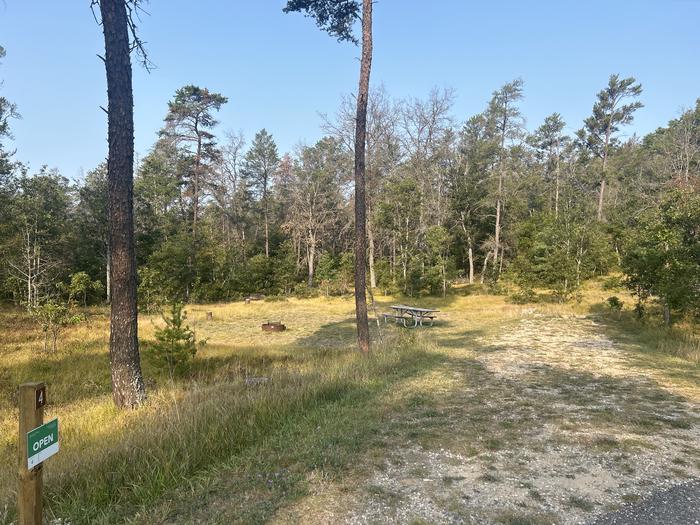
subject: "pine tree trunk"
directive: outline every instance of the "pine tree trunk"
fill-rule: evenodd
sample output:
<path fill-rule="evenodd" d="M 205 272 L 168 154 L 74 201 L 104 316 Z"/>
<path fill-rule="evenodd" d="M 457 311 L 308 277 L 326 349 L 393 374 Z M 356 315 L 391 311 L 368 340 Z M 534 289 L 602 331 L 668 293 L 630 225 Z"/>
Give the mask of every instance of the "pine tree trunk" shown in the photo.
<path fill-rule="evenodd" d="M 557 152 L 556 162 L 555 179 L 555 219 L 558 220 L 559 210 L 559 204 L 560 182 L 560 158 Z"/>
<path fill-rule="evenodd" d="M 109 241 L 106 250 L 106 294 L 107 304 L 111 304 L 111 258 Z"/>
<path fill-rule="evenodd" d="M 265 254 L 266 258 L 269 258 L 269 228 L 268 215 L 267 202 L 265 205 L 265 219 L 264 217 L 265 223 Z"/>
<path fill-rule="evenodd" d="M 610 139 L 610 131 L 611 130 L 607 129 L 605 136 L 602 163 L 601 175 L 601 179 L 598 204 L 597 215 L 597 221 L 603 221 L 604 198 L 606 186 L 606 172 L 607 164 L 608 150 Z"/>
<path fill-rule="evenodd" d="M 358 350 L 363 353 L 369 353 L 370 346 L 366 297 L 366 267 L 367 249 L 366 226 L 365 163 L 367 112 L 372 54 L 372 0 L 363 0 L 362 33 L 362 47 L 361 66 L 358 93 L 355 144 L 355 295 Z"/>
<path fill-rule="evenodd" d="M 498 190 L 496 206 L 496 221 L 494 235 L 493 266 L 494 264 L 494 271 L 497 267 L 500 245 L 501 216 L 502 212 L 502 197 L 504 173 L 504 160 L 507 120 L 508 122 L 507 112 L 507 107 L 504 113 L 500 143 L 499 173 L 498 184 Z"/>
<path fill-rule="evenodd" d="M 605 179 L 602 179 L 600 185 L 599 198 L 597 212 L 597 220 L 602 222 L 603 218 L 603 213 L 604 195 L 606 187 L 606 183 Z"/>
<path fill-rule="evenodd" d="M 110 356 L 113 399 L 119 408 L 136 407 L 145 400 L 145 388 L 141 371 L 137 331 L 136 263 L 134 240 L 133 209 L 133 109 L 132 76 L 130 60 L 130 47 L 125 0 L 100 0 L 100 7 L 105 43 L 105 59 L 108 94 L 108 189 L 109 237 L 111 260 L 111 279 Z"/>
<path fill-rule="evenodd" d="M 200 182 L 201 151 L 202 149 L 202 137 L 198 129 L 197 124 L 195 124 L 195 132 L 197 135 L 197 145 L 194 170 L 193 205 L 192 240 L 192 251 L 188 259 L 191 280 L 197 283 L 197 262 L 198 240 L 198 226 L 199 204 Z M 186 295 L 189 301 L 189 291 L 190 287 L 188 283 Z"/>
<path fill-rule="evenodd" d="M 197 236 L 197 232 L 199 209 L 200 177 L 201 152 L 202 142 L 201 136 L 195 125 L 195 131 L 198 137 L 197 142 L 197 147 L 195 159 L 193 189 L 193 220 L 192 233 L 194 250 L 196 253 Z"/>
<path fill-rule="evenodd" d="M 370 278 L 370 288 L 373 289 L 377 286 L 376 282 L 375 263 L 375 255 L 374 238 L 372 224 L 371 226 L 371 220 L 367 222 L 368 245 L 369 268 Z"/>

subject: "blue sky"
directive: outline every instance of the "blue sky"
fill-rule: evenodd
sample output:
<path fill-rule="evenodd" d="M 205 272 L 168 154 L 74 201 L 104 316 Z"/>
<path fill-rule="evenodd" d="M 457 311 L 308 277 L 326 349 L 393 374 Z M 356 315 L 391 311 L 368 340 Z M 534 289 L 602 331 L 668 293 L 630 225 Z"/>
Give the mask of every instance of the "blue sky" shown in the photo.
<path fill-rule="evenodd" d="M 635 77 L 644 84 L 643 108 L 628 132 L 646 133 L 667 122 L 700 96 L 700 0 L 568 1 L 378 0 L 375 4 L 375 55 L 372 75 L 393 97 L 425 97 L 432 87 L 452 87 L 458 93 L 453 115 L 460 121 L 482 110 L 494 89 L 518 76 L 525 80 L 525 97 L 521 106 L 531 130 L 549 113 L 560 111 L 573 133 L 590 112 L 595 96 L 612 72 Z M 321 137 L 319 112 L 333 113 L 342 94 L 356 90 L 359 50 L 348 44 L 338 44 L 299 14 L 282 14 L 283 0 L 151 0 L 140 28 L 157 69 L 150 73 L 134 67 L 136 153 L 144 155 L 153 143 L 165 113 L 167 102 L 177 88 L 190 82 L 223 93 L 230 101 L 220 113 L 220 130 L 242 130 L 249 139 L 262 126 L 273 133 L 281 151 L 289 151 L 299 142 L 311 143 Z M 0 43 L 8 51 L 0 70 L 3 95 L 16 103 L 24 119 L 12 123 L 18 159 L 37 169 L 45 163 L 72 179 L 97 165 L 106 155 L 106 116 L 99 107 L 106 104 L 105 73 L 96 55 L 102 53 L 103 39 L 85 0 L 0 0 Z"/>

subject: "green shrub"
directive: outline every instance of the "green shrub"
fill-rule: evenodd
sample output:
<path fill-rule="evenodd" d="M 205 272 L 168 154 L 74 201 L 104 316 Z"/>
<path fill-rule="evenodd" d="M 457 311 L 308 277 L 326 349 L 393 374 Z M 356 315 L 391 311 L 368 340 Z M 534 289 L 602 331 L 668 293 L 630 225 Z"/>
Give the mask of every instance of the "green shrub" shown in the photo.
<path fill-rule="evenodd" d="M 602 285 L 602 290 L 619 290 L 623 288 L 625 283 L 623 277 L 619 276 L 612 276 L 603 280 Z"/>
<path fill-rule="evenodd" d="M 607 299 L 607 305 L 611 312 L 616 313 L 619 318 L 624 303 L 616 296 L 612 296 Z"/>
<path fill-rule="evenodd" d="M 537 301 L 537 294 L 530 288 L 523 288 L 512 294 L 510 297 L 511 302 L 518 304 L 525 304 L 532 303 Z"/>
<path fill-rule="evenodd" d="M 68 305 L 51 300 L 45 303 L 35 307 L 30 310 L 31 315 L 40 325 L 44 334 L 44 352 L 48 351 L 49 336 L 52 342 L 51 348 L 54 353 L 57 349 L 57 341 L 59 333 L 66 327 L 70 325 L 76 324 L 83 320 L 82 316 L 72 314 Z"/>
<path fill-rule="evenodd" d="M 70 282 L 67 286 L 61 283 L 61 287 L 68 292 L 68 303 L 72 305 L 76 304 L 76 299 L 80 297 L 83 306 L 87 306 L 89 296 L 93 295 L 101 298 L 104 291 L 104 285 L 99 280 L 93 281 L 86 272 L 83 271 L 70 274 Z"/>

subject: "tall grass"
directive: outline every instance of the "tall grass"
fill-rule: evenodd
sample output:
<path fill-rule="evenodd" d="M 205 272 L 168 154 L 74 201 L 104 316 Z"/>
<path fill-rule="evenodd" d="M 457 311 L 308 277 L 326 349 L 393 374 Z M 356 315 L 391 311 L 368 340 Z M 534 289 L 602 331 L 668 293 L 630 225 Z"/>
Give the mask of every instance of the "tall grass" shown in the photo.
<path fill-rule="evenodd" d="M 305 416 L 320 408 L 327 409 L 340 402 L 362 406 L 395 381 L 424 369 L 431 358 L 404 334 L 405 340 L 378 347 L 369 359 L 352 352 L 325 352 L 297 349 L 293 360 L 287 360 L 284 367 L 269 367 L 266 383 L 250 385 L 241 377 L 226 382 L 169 384 L 152 395 L 145 407 L 134 413 L 115 413 L 106 398 L 77 424 L 71 425 L 62 437 L 62 451 L 48 465 L 45 478 L 45 503 L 51 515 L 69 518 L 71 523 L 114 522 L 157 500 L 174 487 L 187 483 L 190 478 L 233 457 L 264 439 L 270 433 L 283 427 L 301 424 Z M 3 486 L 3 504 L 14 495 Z M 11 512 L 5 519 L 9 522 L 13 516 Z"/>

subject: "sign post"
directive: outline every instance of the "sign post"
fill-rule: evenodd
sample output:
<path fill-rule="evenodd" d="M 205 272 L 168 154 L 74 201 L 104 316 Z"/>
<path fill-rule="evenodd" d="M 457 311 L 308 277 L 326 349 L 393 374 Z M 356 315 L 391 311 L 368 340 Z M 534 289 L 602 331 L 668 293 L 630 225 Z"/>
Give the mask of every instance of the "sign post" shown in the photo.
<path fill-rule="evenodd" d="M 30 441 L 29 434 L 34 430 L 40 428 L 43 422 L 43 408 L 46 402 L 46 389 L 44 383 L 35 382 L 22 384 L 19 391 L 19 437 L 18 441 L 19 461 L 19 482 L 18 507 L 19 525 L 42 525 L 42 466 L 40 461 L 30 468 L 29 457 L 33 454 L 32 450 L 28 449 Z M 56 424 L 56 440 L 58 436 Z"/>

